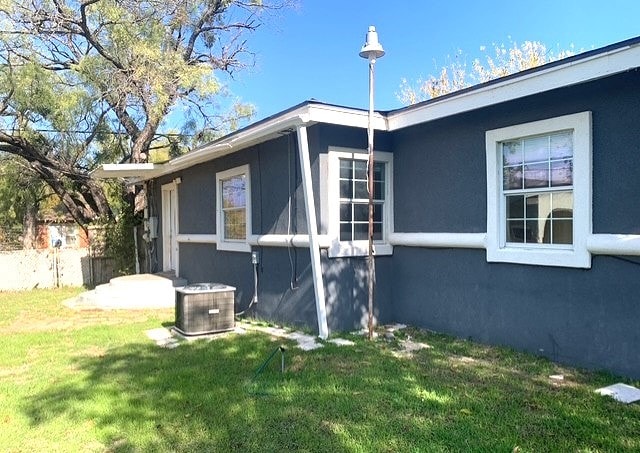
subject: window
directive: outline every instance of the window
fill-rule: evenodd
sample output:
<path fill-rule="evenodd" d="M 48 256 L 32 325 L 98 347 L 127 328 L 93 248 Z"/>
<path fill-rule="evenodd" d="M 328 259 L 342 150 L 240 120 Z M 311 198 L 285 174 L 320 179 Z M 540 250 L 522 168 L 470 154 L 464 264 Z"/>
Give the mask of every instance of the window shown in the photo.
<path fill-rule="evenodd" d="M 242 251 L 250 252 L 251 248 L 247 241 L 248 236 L 251 232 L 250 187 L 250 179 L 249 166 L 245 165 L 216 174 L 217 200 L 217 231 L 218 239 L 217 246 L 219 250 Z"/>
<path fill-rule="evenodd" d="M 333 242 L 329 250 L 329 257 L 348 256 L 362 256 L 368 254 L 368 188 L 367 183 L 368 155 L 364 152 L 334 148 L 329 151 L 328 190 L 329 219 L 328 232 Z M 377 255 L 390 254 L 392 249 L 387 240 L 392 224 L 392 202 L 391 191 L 392 157 L 391 153 L 375 152 L 373 178 L 374 186 L 374 210 L 373 214 L 374 242 L 374 250 Z"/>
<path fill-rule="evenodd" d="M 586 240 L 591 231 L 591 118 L 590 111 L 576 114 L 488 131 L 486 135 L 488 191 L 487 246 L 487 261 L 507 262 L 574 267 L 590 267 L 590 256 L 586 248 Z"/>

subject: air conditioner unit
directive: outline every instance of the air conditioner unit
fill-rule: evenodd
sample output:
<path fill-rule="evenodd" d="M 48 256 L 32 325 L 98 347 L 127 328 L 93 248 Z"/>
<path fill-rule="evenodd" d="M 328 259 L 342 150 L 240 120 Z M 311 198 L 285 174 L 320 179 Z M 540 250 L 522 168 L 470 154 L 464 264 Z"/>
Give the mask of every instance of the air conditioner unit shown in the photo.
<path fill-rule="evenodd" d="M 231 330 L 235 327 L 234 308 L 235 287 L 217 283 L 198 283 L 176 289 L 175 302 L 175 329 L 180 333 L 188 336 L 215 333 Z"/>

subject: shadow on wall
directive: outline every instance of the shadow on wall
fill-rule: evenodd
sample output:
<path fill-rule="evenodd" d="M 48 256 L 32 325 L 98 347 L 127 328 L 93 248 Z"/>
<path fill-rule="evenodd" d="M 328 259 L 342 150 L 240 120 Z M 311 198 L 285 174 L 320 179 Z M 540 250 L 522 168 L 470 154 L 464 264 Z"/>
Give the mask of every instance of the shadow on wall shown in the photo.
<path fill-rule="evenodd" d="M 282 269 L 274 269 L 267 266 L 260 276 L 260 300 L 256 307 L 256 315 L 273 321 L 305 327 L 310 327 L 317 332 L 317 321 L 311 264 L 307 263 L 303 268 L 296 268 L 294 276 L 285 275 Z"/>
<path fill-rule="evenodd" d="M 327 317 L 330 330 L 347 331 L 368 326 L 368 270 L 366 258 L 329 259 L 325 256 L 323 268 L 326 292 L 327 308 Z M 379 313 L 374 300 L 374 313 L 377 319 Z"/>

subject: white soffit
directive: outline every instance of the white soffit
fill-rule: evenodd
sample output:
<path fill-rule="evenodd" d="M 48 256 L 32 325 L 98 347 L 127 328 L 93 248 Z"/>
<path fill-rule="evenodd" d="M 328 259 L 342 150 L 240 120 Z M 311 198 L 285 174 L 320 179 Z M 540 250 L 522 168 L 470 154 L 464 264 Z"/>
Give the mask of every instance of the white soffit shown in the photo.
<path fill-rule="evenodd" d="M 366 129 L 368 126 L 368 111 L 350 108 L 319 104 L 310 104 L 308 107 L 308 118 L 311 123 L 324 123 L 361 128 Z M 373 125 L 374 129 L 385 131 L 388 130 L 386 117 L 377 112 L 374 112 L 373 121 Z"/>
<path fill-rule="evenodd" d="M 125 163 L 123 164 L 104 164 L 91 172 L 91 176 L 98 179 L 117 178 L 135 178 L 150 179 L 160 174 L 162 164 L 146 163 Z"/>
<path fill-rule="evenodd" d="M 391 112 L 388 117 L 388 126 L 390 131 L 449 116 L 555 89 L 582 83 L 629 70 L 640 66 L 640 43 L 593 55 L 582 59 L 573 60 L 563 64 L 554 65 L 546 69 L 535 70 L 528 74 L 508 78 L 502 82 L 492 83 L 485 87 L 470 90 L 466 92 L 439 100 L 428 101 L 421 106 Z"/>

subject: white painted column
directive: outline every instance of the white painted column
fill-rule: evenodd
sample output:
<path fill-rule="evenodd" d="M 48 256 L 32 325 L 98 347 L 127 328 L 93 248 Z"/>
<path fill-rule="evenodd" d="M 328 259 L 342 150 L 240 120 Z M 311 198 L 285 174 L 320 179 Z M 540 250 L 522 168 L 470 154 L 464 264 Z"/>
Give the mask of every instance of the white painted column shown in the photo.
<path fill-rule="evenodd" d="M 307 225 L 309 240 L 316 307 L 319 337 L 325 340 L 328 336 L 328 328 L 326 315 L 325 296 L 320 257 L 320 248 L 317 227 L 315 204 L 311 173 L 308 140 L 306 126 L 298 126 L 297 131 L 298 145 L 301 165 L 303 189 L 305 201 Z"/>

